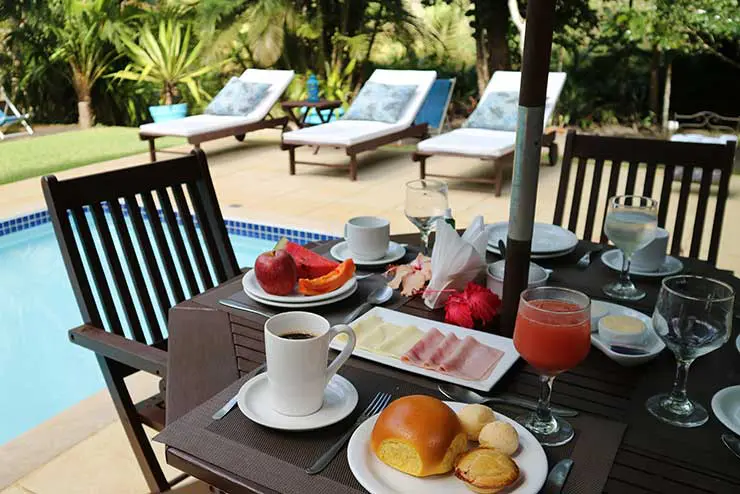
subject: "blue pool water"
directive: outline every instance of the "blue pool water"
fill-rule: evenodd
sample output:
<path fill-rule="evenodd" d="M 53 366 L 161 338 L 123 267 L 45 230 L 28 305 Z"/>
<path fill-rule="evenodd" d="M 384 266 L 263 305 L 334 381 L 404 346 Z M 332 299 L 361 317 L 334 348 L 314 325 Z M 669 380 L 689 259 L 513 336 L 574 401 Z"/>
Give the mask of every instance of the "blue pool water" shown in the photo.
<path fill-rule="evenodd" d="M 102 377 L 92 352 L 70 343 L 67 336 L 67 330 L 80 324 L 81 320 L 51 224 L 46 224 L 0 237 L 0 445 L 23 433 L 104 387 Z M 273 246 L 275 241 L 232 235 L 231 240 L 240 266 L 252 266 L 256 257 Z"/>

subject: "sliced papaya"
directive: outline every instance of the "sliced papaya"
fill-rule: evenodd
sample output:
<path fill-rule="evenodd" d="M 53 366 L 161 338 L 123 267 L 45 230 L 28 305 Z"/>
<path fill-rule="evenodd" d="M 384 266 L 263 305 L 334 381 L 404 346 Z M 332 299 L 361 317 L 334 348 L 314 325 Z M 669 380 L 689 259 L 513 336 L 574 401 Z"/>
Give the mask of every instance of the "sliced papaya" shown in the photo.
<path fill-rule="evenodd" d="M 355 272 L 355 266 L 352 259 L 347 259 L 330 272 L 320 277 L 312 279 L 299 279 L 298 284 L 298 291 L 305 295 L 318 295 L 331 292 L 339 288 L 352 278 Z"/>

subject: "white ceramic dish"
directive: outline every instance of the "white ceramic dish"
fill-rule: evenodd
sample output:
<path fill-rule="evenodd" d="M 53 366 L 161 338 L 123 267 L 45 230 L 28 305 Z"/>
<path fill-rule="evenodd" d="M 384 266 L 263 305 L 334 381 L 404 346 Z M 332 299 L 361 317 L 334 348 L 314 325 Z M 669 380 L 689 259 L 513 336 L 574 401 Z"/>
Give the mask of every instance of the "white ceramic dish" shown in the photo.
<path fill-rule="evenodd" d="M 531 259 L 535 260 L 542 259 L 552 259 L 564 256 L 569 254 L 573 252 L 576 248 L 575 246 L 571 248 L 564 251 L 557 252 L 549 254 L 541 254 L 531 253 Z M 487 251 L 497 255 L 501 256 L 501 253 L 498 247 L 488 244 Z"/>
<path fill-rule="evenodd" d="M 355 264 L 361 266 L 382 266 L 396 261 L 403 258 L 406 253 L 406 248 L 402 245 L 392 241 L 389 242 L 388 248 L 384 256 L 380 259 L 371 261 L 359 259 L 353 257 L 348 245 L 347 241 L 343 241 L 336 244 L 331 248 L 330 253 L 332 257 L 341 262 L 345 261 L 347 259 L 352 258 Z"/>
<path fill-rule="evenodd" d="M 394 325 L 403 326 L 413 325 L 425 332 L 435 327 L 444 334 L 454 333 L 461 338 L 469 335 L 475 337 L 479 342 L 500 349 L 504 354 L 495 367 L 485 380 L 471 381 L 405 363 L 399 359 L 370 352 L 359 348 L 355 348 L 353 355 L 405 371 L 483 391 L 488 391 L 499 381 L 520 356 L 514 347 L 512 339 L 430 320 L 379 307 L 375 307 L 351 324 L 352 327 L 359 321 L 376 316 Z M 336 350 L 344 349 L 344 342 L 335 339 L 330 346 Z"/>
<path fill-rule="evenodd" d="M 294 309 L 319 307 L 329 305 L 343 300 L 353 295 L 358 290 L 358 285 L 356 282 L 350 290 L 332 298 L 310 302 L 296 303 L 277 302 L 260 298 L 248 292 L 245 293 L 248 297 L 257 302 L 265 305 L 277 307 Z"/>
<path fill-rule="evenodd" d="M 405 474 L 386 465 L 377 459 L 370 446 L 370 435 L 379 415 L 376 415 L 363 423 L 353 434 L 348 444 L 347 457 L 351 471 L 360 484 L 372 494 L 470 494 L 470 490 L 452 474 L 420 478 Z M 501 492 L 521 494 L 537 494 L 544 484 L 548 470 L 548 464 L 544 450 L 531 433 L 512 419 L 497 413 L 496 419 L 510 423 L 519 433 L 520 447 L 513 457 L 520 470 L 520 477 L 514 485 Z M 456 412 L 466 404 L 454 402 L 445 402 Z"/>
<path fill-rule="evenodd" d="M 577 246 L 578 242 L 577 236 L 572 232 L 559 226 L 545 223 L 535 223 L 533 231 L 532 248 L 532 253 L 536 255 L 550 255 L 567 251 L 572 251 Z M 500 222 L 489 225 L 490 233 L 488 245 L 498 250 L 498 241 L 503 240 L 506 244 L 508 229 L 508 222 Z"/>
<path fill-rule="evenodd" d="M 666 256 L 664 264 L 657 271 L 643 271 L 631 266 L 629 271 L 631 275 L 646 277 L 663 277 L 673 275 L 679 273 L 683 270 L 683 264 L 681 260 L 671 256 Z M 602 254 L 601 259 L 606 266 L 618 272 L 621 272 L 623 259 L 623 253 L 618 249 L 612 249 Z"/>
<path fill-rule="evenodd" d="M 592 307 L 598 307 L 603 313 L 603 317 L 607 315 L 625 315 L 638 318 L 644 323 L 647 329 L 646 334 L 646 343 L 645 347 L 647 354 L 631 355 L 615 352 L 610 349 L 610 345 L 607 344 L 600 339 L 598 332 L 594 332 L 595 326 L 599 322 L 592 319 L 592 329 L 591 338 L 592 344 L 608 357 L 619 364 L 628 367 L 639 365 L 648 362 L 653 359 L 665 348 L 665 344 L 656 334 L 653 328 L 652 319 L 646 315 L 630 308 L 607 302 L 596 300 L 592 300 Z"/>
<path fill-rule="evenodd" d="M 738 335 L 738 336 L 735 343 L 736 343 L 736 347 L 739 353 L 740 351 L 740 335 Z"/>
<path fill-rule="evenodd" d="M 334 291 L 327 293 L 318 295 L 308 296 L 297 293 L 293 295 L 284 296 L 274 295 L 265 292 L 259 284 L 254 270 L 250 270 L 242 277 L 242 283 L 244 291 L 249 295 L 253 295 L 262 300 L 285 303 L 306 303 L 335 298 L 356 288 L 357 280 L 354 276 L 343 285 Z"/>
<path fill-rule="evenodd" d="M 334 375 L 327 386 L 324 396 L 324 404 L 320 410 L 308 416 L 298 417 L 287 416 L 274 411 L 270 405 L 269 399 L 267 374 L 263 373 L 256 376 L 245 383 L 238 392 L 238 405 L 241 412 L 251 420 L 264 426 L 276 429 L 297 431 L 318 429 L 335 423 L 347 417 L 356 407 L 358 400 L 358 394 L 351 382 L 339 375 Z"/>
<path fill-rule="evenodd" d="M 505 260 L 502 259 L 488 265 L 486 270 L 487 278 L 487 288 L 501 297 L 503 292 L 504 278 Z M 528 275 L 528 288 L 534 288 L 544 286 L 548 281 L 551 271 L 544 268 L 534 263 L 530 263 Z"/>
<path fill-rule="evenodd" d="M 714 395 L 711 402 L 712 409 L 717 419 L 721 422 L 735 434 L 740 435 L 740 384 L 722 389 Z"/>

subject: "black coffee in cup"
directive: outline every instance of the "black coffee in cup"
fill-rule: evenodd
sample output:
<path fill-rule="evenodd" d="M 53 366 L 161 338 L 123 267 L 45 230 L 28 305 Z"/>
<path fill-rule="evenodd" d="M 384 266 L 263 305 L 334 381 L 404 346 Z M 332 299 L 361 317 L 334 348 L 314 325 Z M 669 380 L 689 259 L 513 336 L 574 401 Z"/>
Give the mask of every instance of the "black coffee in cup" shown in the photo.
<path fill-rule="evenodd" d="M 281 335 L 280 337 L 286 339 L 297 340 L 301 340 L 310 339 L 315 337 L 315 335 L 307 332 L 301 331 L 296 331 Z"/>

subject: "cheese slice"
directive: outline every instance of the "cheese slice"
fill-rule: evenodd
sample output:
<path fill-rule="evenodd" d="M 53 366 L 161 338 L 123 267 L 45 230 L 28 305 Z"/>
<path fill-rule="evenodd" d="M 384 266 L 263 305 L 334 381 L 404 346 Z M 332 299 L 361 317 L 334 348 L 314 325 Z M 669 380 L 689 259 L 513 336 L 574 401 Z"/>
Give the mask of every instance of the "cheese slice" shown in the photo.
<path fill-rule="evenodd" d="M 354 324 L 353 329 L 357 338 L 356 347 L 378 354 L 398 358 L 409 350 L 424 334 L 420 329 L 414 326 L 400 326 L 388 323 L 378 316 L 370 316 Z M 339 339 L 346 342 L 346 335 L 339 335 Z"/>

